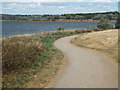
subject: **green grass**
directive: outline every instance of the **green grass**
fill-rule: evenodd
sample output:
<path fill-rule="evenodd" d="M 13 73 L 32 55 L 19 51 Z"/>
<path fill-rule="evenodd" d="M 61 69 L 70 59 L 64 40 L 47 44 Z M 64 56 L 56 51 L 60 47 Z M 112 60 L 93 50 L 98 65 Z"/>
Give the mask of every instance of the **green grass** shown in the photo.
<path fill-rule="evenodd" d="M 42 72 L 43 68 L 44 70 L 48 64 L 50 64 L 53 59 L 53 57 L 56 57 L 62 60 L 63 59 L 62 57 L 64 56 L 57 56 L 57 52 L 61 52 L 55 48 L 53 44 L 55 40 L 56 40 L 62 37 L 78 34 L 83 33 L 91 32 L 91 30 L 81 30 L 65 31 L 65 30 L 63 31 L 49 32 L 41 34 L 36 34 L 29 36 L 21 35 L 23 36 L 14 36 L 5 38 L 2 40 L 3 44 L 2 56 L 3 66 L 3 87 L 6 88 L 18 88 L 23 87 L 24 84 L 29 81 L 32 80 L 33 75 L 37 74 L 39 71 L 39 73 Z M 53 72 L 57 72 L 58 68 L 53 68 Z M 48 76 L 47 74 L 46 77 Z"/>

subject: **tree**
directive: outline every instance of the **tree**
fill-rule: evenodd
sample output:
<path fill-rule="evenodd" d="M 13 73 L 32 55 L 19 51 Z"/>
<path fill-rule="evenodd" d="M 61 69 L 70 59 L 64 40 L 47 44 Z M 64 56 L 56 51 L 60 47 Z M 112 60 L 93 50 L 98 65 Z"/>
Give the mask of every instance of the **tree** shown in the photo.
<path fill-rule="evenodd" d="M 84 20 L 87 19 L 83 16 L 77 15 L 73 18 L 76 20 Z"/>
<path fill-rule="evenodd" d="M 59 16 L 59 19 L 63 20 L 67 18 L 64 16 Z"/>
<path fill-rule="evenodd" d="M 108 29 L 112 29 L 113 27 L 114 26 L 110 23 L 109 22 L 108 20 L 104 19 L 101 20 L 101 21 L 97 23 L 98 30 L 99 29 L 105 30 Z"/>
<path fill-rule="evenodd" d="M 94 17 L 91 19 L 96 20 L 107 19 L 107 16 L 105 15 L 99 14 Z"/>
<path fill-rule="evenodd" d="M 111 14 L 107 14 L 106 17 L 108 20 L 114 20 L 115 16 L 116 15 Z"/>
<path fill-rule="evenodd" d="M 120 15 L 119 15 L 116 23 L 115 26 L 116 29 L 120 29 Z"/>

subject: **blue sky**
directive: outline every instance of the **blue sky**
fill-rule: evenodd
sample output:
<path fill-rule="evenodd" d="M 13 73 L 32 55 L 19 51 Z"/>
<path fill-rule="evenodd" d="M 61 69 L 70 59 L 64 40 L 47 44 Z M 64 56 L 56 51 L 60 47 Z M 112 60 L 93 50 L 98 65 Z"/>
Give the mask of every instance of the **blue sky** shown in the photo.
<path fill-rule="evenodd" d="M 0 13 L 7 14 L 43 14 L 41 15 L 46 14 L 57 14 L 74 13 L 88 13 L 101 12 L 114 11 L 118 11 L 118 1 L 120 0 L 74 0 L 74 3 L 73 0 L 60 0 L 62 1 L 58 0 L 5 0 L 3 1 L 2 2 L 2 12 L 0 12 Z"/>

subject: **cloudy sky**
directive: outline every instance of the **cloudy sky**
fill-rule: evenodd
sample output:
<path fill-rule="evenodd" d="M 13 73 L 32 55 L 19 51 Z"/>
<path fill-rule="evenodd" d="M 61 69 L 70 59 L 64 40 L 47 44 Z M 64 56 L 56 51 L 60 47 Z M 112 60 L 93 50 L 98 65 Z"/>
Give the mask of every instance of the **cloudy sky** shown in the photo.
<path fill-rule="evenodd" d="M 89 13 L 87 12 L 91 13 L 98 12 L 115 11 L 118 11 L 118 1 L 120 0 L 3 0 L 2 3 L 2 12 L 0 12 L 0 13 L 7 14 L 43 14 L 41 15 L 46 14 L 57 14 L 74 13 Z"/>

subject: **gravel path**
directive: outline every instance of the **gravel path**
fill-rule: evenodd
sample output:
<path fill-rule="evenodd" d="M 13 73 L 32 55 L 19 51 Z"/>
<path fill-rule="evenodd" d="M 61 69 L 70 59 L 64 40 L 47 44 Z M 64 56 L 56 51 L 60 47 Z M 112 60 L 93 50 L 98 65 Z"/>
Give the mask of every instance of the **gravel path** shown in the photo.
<path fill-rule="evenodd" d="M 54 43 L 56 47 L 62 51 L 67 59 L 66 60 L 67 62 L 65 64 L 64 70 L 63 70 L 61 75 L 55 80 L 54 87 L 52 88 L 117 88 L 118 86 L 118 64 L 111 61 L 109 57 L 108 57 L 102 53 L 95 50 L 78 47 L 70 43 L 71 39 L 72 39 L 77 36 L 68 36 L 70 37 L 66 37 L 59 39 Z"/>

